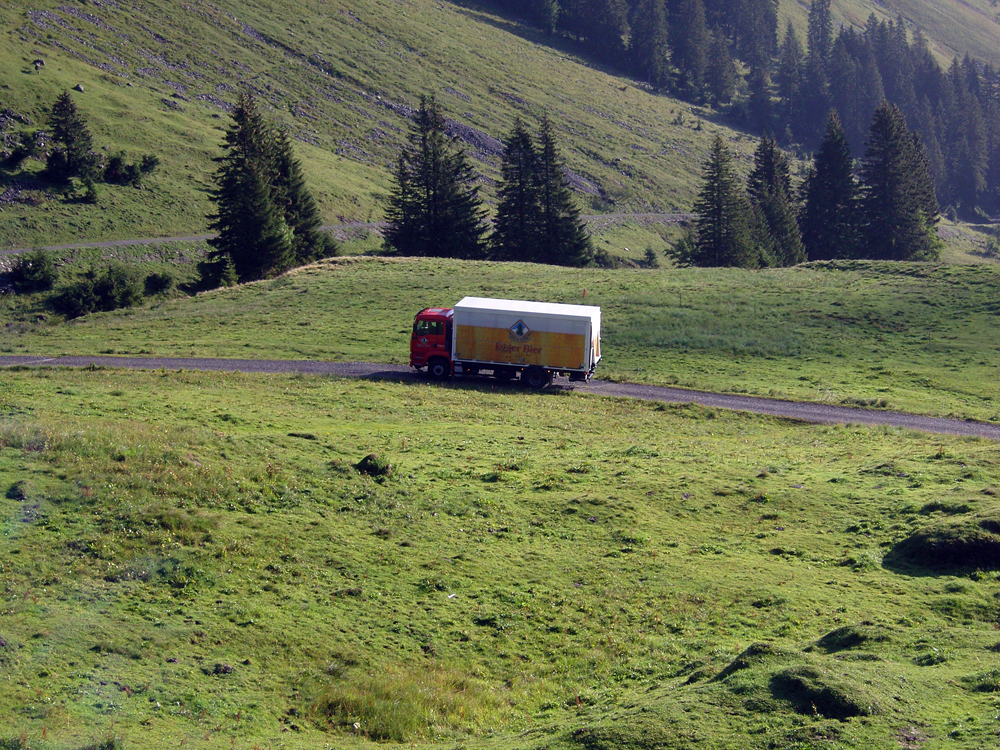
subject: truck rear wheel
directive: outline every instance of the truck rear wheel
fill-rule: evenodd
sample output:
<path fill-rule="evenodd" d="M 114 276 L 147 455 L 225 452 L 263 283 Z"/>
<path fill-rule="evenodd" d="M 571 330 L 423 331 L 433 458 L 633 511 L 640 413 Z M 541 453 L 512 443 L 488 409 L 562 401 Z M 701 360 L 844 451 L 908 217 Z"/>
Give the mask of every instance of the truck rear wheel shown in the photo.
<path fill-rule="evenodd" d="M 440 358 L 432 358 L 428 364 L 428 374 L 435 380 L 441 381 L 447 379 L 450 374 L 450 368 L 449 363 L 447 360 Z"/>
<path fill-rule="evenodd" d="M 551 382 L 551 377 L 548 371 L 540 367 L 529 367 L 524 374 L 528 386 L 534 389 L 539 389 L 543 388 Z"/>

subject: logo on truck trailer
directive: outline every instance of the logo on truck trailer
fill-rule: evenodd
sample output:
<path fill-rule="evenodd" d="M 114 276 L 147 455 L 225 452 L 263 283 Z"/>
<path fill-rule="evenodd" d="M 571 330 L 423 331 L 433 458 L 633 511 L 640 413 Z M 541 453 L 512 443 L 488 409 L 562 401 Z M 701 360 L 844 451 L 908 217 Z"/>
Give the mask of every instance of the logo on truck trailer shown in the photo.
<path fill-rule="evenodd" d="M 520 341 L 530 337 L 531 331 L 526 324 L 522 320 L 518 320 L 514 325 L 509 328 L 509 330 L 512 336 L 512 340 Z"/>

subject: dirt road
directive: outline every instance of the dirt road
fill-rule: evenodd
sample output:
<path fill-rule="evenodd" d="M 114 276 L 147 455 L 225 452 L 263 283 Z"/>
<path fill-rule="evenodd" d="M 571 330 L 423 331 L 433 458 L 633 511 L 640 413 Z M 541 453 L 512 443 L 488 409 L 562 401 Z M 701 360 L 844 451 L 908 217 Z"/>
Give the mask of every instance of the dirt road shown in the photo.
<path fill-rule="evenodd" d="M 769 415 L 812 423 L 882 425 L 931 433 L 985 438 L 1000 442 L 1000 425 L 954 419 L 928 417 L 899 412 L 843 407 L 824 404 L 797 402 L 748 396 L 712 393 L 665 387 L 594 380 L 587 384 L 570 384 L 563 379 L 557 379 L 554 388 L 579 393 L 671 403 L 694 403 L 710 407 Z M 113 368 L 223 371 L 251 373 L 294 373 L 413 382 L 425 381 L 426 377 L 405 366 L 357 362 L 343 363 L 312 361 L 211 359 L 149 357 L 52 357 L 0 355 L 0 367 L 26 366 L 37 367 L 79 367 L 96 366 Z M 485 378 L 467 381 L 489 387 L 507 387 Z"/>

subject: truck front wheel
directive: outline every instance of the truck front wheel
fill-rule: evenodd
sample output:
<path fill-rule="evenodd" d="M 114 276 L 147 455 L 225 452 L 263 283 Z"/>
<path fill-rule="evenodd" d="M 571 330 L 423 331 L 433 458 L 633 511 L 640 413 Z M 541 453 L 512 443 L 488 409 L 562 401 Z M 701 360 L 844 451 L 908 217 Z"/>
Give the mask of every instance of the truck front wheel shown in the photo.
<path fill-rule="evenodd" d="M 529 367 L 525 373 L 525 376 L 528 386 L 534 389 L 539 389 L 543 388 L 551 382 L 551 375 L 544 369 L 540 367 Z"/>
<path fill-rule="evenodd" d="M 441 358 L 433 358 L 428 365 L 428 374 L 435 380 L 441 381 L 447 379 L 450 374 L 450 367 L 448 361 Z"/>

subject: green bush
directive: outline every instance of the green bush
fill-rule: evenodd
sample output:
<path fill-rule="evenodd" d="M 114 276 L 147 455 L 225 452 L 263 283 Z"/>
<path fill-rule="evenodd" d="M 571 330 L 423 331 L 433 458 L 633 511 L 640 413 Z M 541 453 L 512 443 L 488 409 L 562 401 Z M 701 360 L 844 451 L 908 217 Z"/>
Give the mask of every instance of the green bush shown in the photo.
<path fill-rule="evenodd" d="M 15 291 L 20 294 L 25 294 L 48 290 L 53 286 L 58 276 L 53 260 L 47 251 L 43 249 L 37 249 L 28 253 L 19 255 L 15 260 L 11 272 L 11 282 Z"/>
<path fill-rule="evenodd" d="M 81 280 L 65 288 L 52 302 L 55 309 L 70 318 L 79 317 L 98 310 L 109 311 L 133 306 L 141 300 L 143 295 L 137 278 L 133 271 L 121 264 L 114 264 L 107 267 L 99 274 L 92 270 Z"/>
<path fill-rule="evenodd" d="M 98 300 L 98 308 L 105 311 L 109 311 L 133 306 L 141 300 L 143 296 L 135 273 L 123 264 L 112 264 L 105 268 L 103 273 L 95 279 L 94 290 Z"/>
<path fill-rule="evenodd" d="M 167 271 L 150 273 L 146 278 L 144 284 L 146 296 L 153 296 L 159 294 L 164 294 L 172 290 L 175 284 L 175 280 L 172 274 Z"/>

